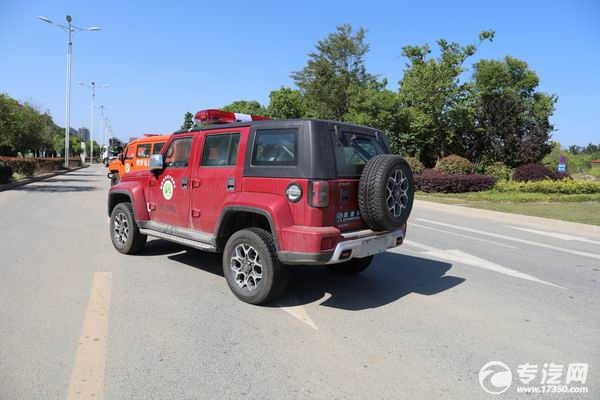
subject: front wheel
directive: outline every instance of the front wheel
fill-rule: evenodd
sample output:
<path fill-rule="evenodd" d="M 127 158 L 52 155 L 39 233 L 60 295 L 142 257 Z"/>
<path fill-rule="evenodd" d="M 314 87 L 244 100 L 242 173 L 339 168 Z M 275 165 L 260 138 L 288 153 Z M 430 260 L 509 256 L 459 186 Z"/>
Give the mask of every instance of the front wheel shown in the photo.
<path fill-rule="evenodd" d="M 110 232 L 113 245 L 118 251 L 124 254 L 133 254 L 138 252 L 144 248 L 147 238 L 147 236 L 140 233 L 134 215 L 133 209 L 131 203 L 127 202 L 116 204 L 111 214 Z"/>
<path fill-rule="evenodd" d="M 328 269 L 333 272 L 340 275 L 355 275 L 360 273 L 370 266 L 374 256 L 368 256 L 363 258 L 352 258 L 351 260 L 344 262 L 335 264 L 327 265 Z"/>
<path fill-rule="evenodd" d="M 250 228 L 238 231 L 231 236 L 225 246 L 223 257 L 223 272 L 229 287 L 238 298 L 245 302 L 256 305 L 266 303 L 279 296 L 285 290 L 288 280 L 288 271 L 286 266 L 281 264 L 277 256 L 274 242 L 271 234 L 260 228 Z"/>

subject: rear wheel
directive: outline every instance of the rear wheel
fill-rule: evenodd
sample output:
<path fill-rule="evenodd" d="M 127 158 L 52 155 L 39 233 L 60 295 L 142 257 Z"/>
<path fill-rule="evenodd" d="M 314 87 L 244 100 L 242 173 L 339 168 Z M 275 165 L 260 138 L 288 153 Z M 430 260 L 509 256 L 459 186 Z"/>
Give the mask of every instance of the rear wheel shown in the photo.
<path fill-rule="evenodd" d="M 252 304 L 261 304 L 269 302 L 278 296 L 285 290 L 288 280 L 288 271 L 286 266 L 280 263 L 276 253 L 275 245 L 271 234 L 261 228 L 249 228 L 238 231 L 231 236 L 225 247 L 223 257 L 223 272 L 229 287 L 236 296 L 243 301 Z"/>
<path fill-rule="evenodd" d="M 352 258 L 351 260 L 341 263 L 327 265 L 328 269 L 333 272 L 340 275 L 355 275 L 360 273 L 369 267 L 373 259 L 373 256 L 368 256 L 363 258 Z"/>
<path fill-rule="evenodd" d="M 134 215 L 131 203 L 127 202 L 116 204 L 111 214 L 110 232 L 113 245 L 118 251 L 124 254 L 133 254 L 138 252 L 144 248 L 147 238 L 147 236 L 140 233 Z"/>

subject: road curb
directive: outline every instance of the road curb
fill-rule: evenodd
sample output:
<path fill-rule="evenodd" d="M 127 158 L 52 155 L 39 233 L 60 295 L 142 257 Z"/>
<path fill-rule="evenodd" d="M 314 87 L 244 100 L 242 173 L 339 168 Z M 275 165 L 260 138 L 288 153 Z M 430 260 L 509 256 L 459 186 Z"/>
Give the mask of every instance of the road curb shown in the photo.
<path fill-rule="evenodd" d="M 88 164 L 75 168 L 63 170 L 42 175 L 30 178 L 15 182 L 0 185 L 0 192 L 9 190 L 35 182 L 41 181 L 55 176 L 62 175 L 85 168 L 89 166 Z"/>
<path fill-rule="evenodd" d="M 474 216 L 479 216 L 502 221 L 505 223 L 515 222 L 516 223 L 524 223 L 540 227 L 558 229 L 562 231 L 569 231 L 575 233 L 579 233 L 596 234 L 600 233 L 600 226 L 565 221 L 527 215 L 517 214 L 481 209 L 460 205 L 456 205 L 446 204 L 414 199 L 415 205 L 420 205 L 421 207 L 460 214 L 468 214 Z"/>

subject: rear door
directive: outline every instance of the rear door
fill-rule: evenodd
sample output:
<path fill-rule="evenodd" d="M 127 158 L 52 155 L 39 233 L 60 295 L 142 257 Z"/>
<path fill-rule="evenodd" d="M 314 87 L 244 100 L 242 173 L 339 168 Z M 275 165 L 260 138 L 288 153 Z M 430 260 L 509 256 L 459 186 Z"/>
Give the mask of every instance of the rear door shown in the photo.
<path fill-rule="evenodd" d="M 149 183 L 150 200 L 148 207 L 151 213 L 151 220 L 178 227 L 187 228 L 189 224 L 190 192 L 190 167 L 193 157 L 193 136 L 189 135 L 174 138 L 170 143 L 168 148 L 164 153 L 164 168 L 158 173 L 154 173 Z"/>
<path fill-rule="evenodd" d="M 374 136 L 347 131 L 342 131 L 340 135 L 334 137 L 334 154 L 336 166 L 337 179 L 333 186 L 334 200 L 336 204 L 336 225 L 341 231 L 345 231 L 365 228 L 366 226 L 360 215 L 358 203 L 358 189 L 360 176 L 365 165 L 374 155 L 387 153 L 386 146 Z"/>
<path fill-rule="evenodd" d="M 249 127 L 241 127 L 236 129 L 217 130 L 206 132 L 201 139 L 198 148 L 200 153 L 198 164 L 193 166 L 191 218 L 191 225 L 194 229 L 213 234 L 215 230 L 217 221 L 221 214 L 224 203 L 233 202 L 233 197 L 240 191 L 242 180 L 240 162 L 241 156 L 238 148 L 245 146 Z"/>

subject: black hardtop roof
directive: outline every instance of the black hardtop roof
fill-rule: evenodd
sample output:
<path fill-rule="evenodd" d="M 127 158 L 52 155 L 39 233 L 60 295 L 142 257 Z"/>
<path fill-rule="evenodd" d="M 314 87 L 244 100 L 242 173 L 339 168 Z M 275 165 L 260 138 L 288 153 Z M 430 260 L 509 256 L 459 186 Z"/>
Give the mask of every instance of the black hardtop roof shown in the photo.
<path fill-rule="evenodd" d="M 312 122 L 323 123 L 333 125 L 340 125 L 357 128 L 361 130 L 369 130 L 375 132 L 383 132 L 379 129 L 378 129 L 362 125 L 341 121 L 317 119 L 304 118 L 302 119 L 282 119 L 262 120 L 247 122 L 241 122 L 222 124 L 209 124 L 191 128 L 192 129 L 183 129 L 173 132 L 173 134 L 181 134 L 191 132 L 198 132 L 219 129 L 224 129 L 250 126 L 265 127 L 284 124 L 292 122 Z"/>

